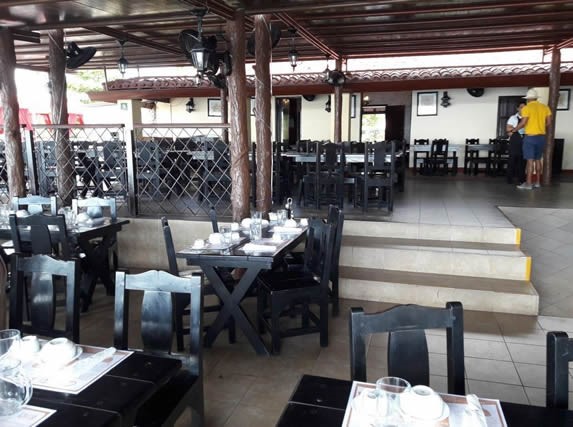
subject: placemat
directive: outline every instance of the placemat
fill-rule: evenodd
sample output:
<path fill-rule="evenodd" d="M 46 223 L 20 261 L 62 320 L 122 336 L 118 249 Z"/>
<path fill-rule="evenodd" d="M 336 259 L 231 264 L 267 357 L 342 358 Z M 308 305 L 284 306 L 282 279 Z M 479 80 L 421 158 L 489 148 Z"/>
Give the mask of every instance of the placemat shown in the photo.
<path fill-rule="evenodd" d="M 23 427 L 35 427 L 44 421 L 57 411 L 55 410 L 36 406 L 28 405 L 24 405 L 21 411 L 11 416 L 0 417 L 0 426 Z"/>

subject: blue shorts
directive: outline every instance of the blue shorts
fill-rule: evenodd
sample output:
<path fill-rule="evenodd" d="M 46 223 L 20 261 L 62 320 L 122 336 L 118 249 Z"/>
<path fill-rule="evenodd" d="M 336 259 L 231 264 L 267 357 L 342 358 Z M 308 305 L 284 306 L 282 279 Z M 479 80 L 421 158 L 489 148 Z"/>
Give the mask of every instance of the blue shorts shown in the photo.
<path fill-rule="evenodd" d="M 543 154 L 545 143 L 545 135 L 526 135 L 523 140 L 523 155 L 524 159 L 529 160 L 540 160 Z"/>

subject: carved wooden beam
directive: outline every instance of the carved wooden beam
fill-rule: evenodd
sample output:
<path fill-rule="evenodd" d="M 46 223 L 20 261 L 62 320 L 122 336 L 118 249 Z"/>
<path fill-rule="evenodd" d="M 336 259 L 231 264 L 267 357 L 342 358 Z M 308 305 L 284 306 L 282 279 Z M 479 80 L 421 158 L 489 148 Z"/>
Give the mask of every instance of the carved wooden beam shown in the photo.
<path fill-rule="evenodd" d="M 182 56 L 183 56 L 183 52 L 179 48 L 175 48 L 158 43 L 151 40 L 145 39 L 140 37 L 134 36 L 126 32 L 107 27 L 91 27 L 90 30 L 95 32 L 109 36 L 114 38 L 118 40 L 123 40 L 131 42 L 135 44 L 153 49 L 160 51 Z"/>
<path fill-rule="evenodd" d="M 14 73 L 16 62 L 14 47 L 14 40 L 10 29 L 0 27 L 0 69 L 0 96 L 4 114 L 4 132 L 6 165 L 8 177 L 8 184 L 9 192 L 11 197 L 26 195 L 26 188 L 24 178 L 24 165 L 22 151 L 22 142 L 19 119 L 19 105 L 17 95 L 17 90 L 14 77 Z"/>
<path fill-rule="evenodd" d="M 250 208 L 249 195 L 250 191 L 249 160 L 248 128 L 247 126 L 248 114 L 246 100 L 248 99 L 246 90 L 245 57 L 246 44 L 244 26 L 244 15 L 243 11 L 236 11 L 233 20 L 227 21 L 226 34 L 228 41 L 228 46 L 232 56 L 232 74 L 227 77 L 229 102 L 230 143 L 229 147 L 231 154 L 231 169 L 230 173 L 232 182 L 231 199 L 233 221 L 239 221 L 250 216 Z"/>
<path fill-rule="evenodd" d="M 335 113 L 334 122 L 334 142 L 338 143 L 342 141 L 342 86 L 336 85 L 334 88 L 334 115 Z M 336 69 L 340 71 L 342 68 L 342 60 L 338 59 L 336 62 Z"/>
<path fill-rule="evenodd" d="M 255 78 L 256 154 L 256 163 L 257 167 L 256 176 L 256 204 L 257 210 L 267 213 L 271 210 L 272 204 L 272 153 L 271 130 L 271 92 L 272 84 L 270 70 L 271 48 L 271 37 L 269 29 L 270 15 L 255 15 L 255 55 L 256 59 Z"/>
<path fill-rule="evenodd" d="M 556 125 L 556 116 L 557 104 L 559 96 L 560 82 L 561 49 L 554 48 L 552 51 L 552 56 L 551 67 L 549 77 L 549 98 L 548 103 L 553 115 L 551 123 L 546 133 L 546 143 L 544 152 L 543 171 L 543 183 L 547 185 L 551 184 L 552 174 L 552 164 L 554 148 L 554 141 Z"/>

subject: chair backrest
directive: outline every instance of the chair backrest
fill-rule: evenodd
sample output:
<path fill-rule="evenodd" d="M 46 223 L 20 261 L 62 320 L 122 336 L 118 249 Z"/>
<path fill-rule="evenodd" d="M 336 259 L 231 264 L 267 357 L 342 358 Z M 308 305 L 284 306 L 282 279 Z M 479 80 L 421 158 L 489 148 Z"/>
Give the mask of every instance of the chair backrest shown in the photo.
<path fill-rule="evenodd" d="M 478 145 L 479 143 L 479 138 L 466 138 L 466 145 Z"/>
<path fill-rule="evenodd" d="M 103 155 L 104 169 L 112 170 L 117 167 L 121 168 L 125 168 L 126 161 L 124 144 L 120 142 L 113 141 L 109 141 L 104 143 L 102 151 L 103 151 Z"/>
<path fill-rule="evenodd" d="M 351 147 L 351 151 L 352 153 L 363 154 L 365 151 L 365 143 L 363 142 L 352 142 Z"/>
<path fill-rule="evenodd" d="M 414 305 L 400 305 L 378 313 L 366 314 L 362 308 L 352 308 L 350 318 L 350 338 L 351 380 L 366 381 L 366 339 L 370 334 L 388 332 L 388 375 L 404 378 L 412 384 L 420 384 L 429 385 L 429 362 L 427 345 L 424 329 L 446 328 L 447 334 L 447 356 L 448 392 L 465 395 L 464 364 L 463 322 L 463 308 L 461 302 L 448 302 L 445 308 L 433 308 Z"/>
<path fill-rule="evenodd" d="M 11 259 L 10 322 L 10 328 L 20 329 L 23 333 L 40 335 L 50 337 L 66 337 L 79 344 L 80 330 L 79 326 L 80 308 L 79 300 L 81 271 L 78 260 L 59 260 L 47 255 L 34 255 L 27 257 L 22 254 L 14 253 Z M 65 325 L 63 329 L 56 329 L 56 284 L 60 283 L 63 278 L 65 282 Z M 30 320 L 24 323 L 24 298 L 28 279 L 30 283 L 29 290 L 29 298 Z"/>
<path fill-rule="evenodd" d="M 91 197 L 84 199 L 72 199 L 72 207 L 73 211 L 77 214 L 79 213 L 80 209 L 85 210 L 92 208 L 105 208 L 109 210 L 109 215 L 113 221 L 117 219 L 117 206 L 115 198 L 107 198 Z"/>
<path fill-rule="evenodd" d="M 168 221 L 166 217 L 162 217 L 161 221 L 163 233 L 167 256 L 170 274 L 177 276 L 179 275 L 179 269 L 177 263 L 176 256 L 176 252 L 174 246 L 172 235 Z"/>
<path fill-rule="evenodd" d="M 569 385 L 569 362 L 573 362 L 573 339 L 570 339 L 565 332 L 547 332 L 546 361 L 546 406 L 548 407 L 568 409 Z"/>
<path fill-rule="evenodd" d="M 432 141 L 431 148 L 431 156 L 447 156 L 448 152 L 448 148 L 449 142 L 447 139 L 435 139 Z"/>
<path fill-rule="evenodd" d="M 310 221 L 308 230 L 307 239 L 304 256 L 304 268 L 320 278 L 321 286 L 327 288 L 329 285 L 331 274 L 332 258 L 334 237 L 335 229 L 333 225 L 327 224 L 321 219 L 314 218 Z"/>
<path fill-rule="evenodd" d="M 6 329 L 6 311 L 8 307 L 6 301 L 7 277 L 7 266 L 5 261 L 3 257 L 0 257 L 0 329 Z"/>
<path fill-rule="evenodd" d="M 37 214 L 41 214 L 45 210 L 52 215 L 57 215 L 57 200 L 55 196 L 47 197 L 39 196 L 35 195 L 31 195 L 26 197 L 12 197 L 12 209 L 15 210 L 26 209 L 31 215 Z"/>
<path fill-rule="evenodd" d="M 414 145 L 429 145 L 430 143 L 429 139 L 414 139 Z"/>
<path fill-rule="evenodd" d="M 212 206 L 209 211 L 209 216 L 212 226 L 213 233 L 218 233 L 219 231 L 217 214 L 216 210 L 214 206 Z"/>
<path fill-rule="evenodd" d="M 341 247 L 343 229 L 344 219 L 344 214 L 342 210 L 334 205 L 330 205 L 327 218 L 327 224 L 333 225 L 335 231 L 332 254 L 331 275 L 331 281 L 338 277 L 339 271 L 339 262 Z"/>
<path fill-rule="evenodd" d="M 184 356 L 182 360 L 190 372 L 196 375 L 202 375 L 202 321 L 203 313 L 202 280 L 200 275 L 189 277 L 178 277 L 163 271 L 152 270 L 138 274 L 127 274 L 123 272 L 116 272 L 115 309 L 114 344 L 117 348 L 124 349 L 128 348 L 128 340 L 129 320 L 134 319 L 130 315 L 130 294 L 134 291 L 143 291 L 143 296 L 140 321 L 143 350 L 150 353 L 166 355 L 171 354 L 174 331 L 175 299 L 177 295 L 185 294 L 189 297 L 190 347 L 189 354 Z"/>
<path fill-rule="evenodd" d="M 43 215 L 31 215 L 27 217 L 21 217 L 11 214 L 9 217 L 10 229 L 15 251 L 21 253 L 52 255 L 57 255 L 64 259 L 71 259 L 71 252 L 64 215 L 57 215 L 53 216 Z"/>
<path fill-rule="evenodd" d="M 372 142 L 367 144 L 364 156 L 364 167 L 365 171 L 370 172 L 386 171 L 392 174 L 394 173 L 395 163 L 395 143 L 393 142 L 379 141 L 381 142 Z M 372 155 L 373 157 L 373 163 L 370 162 Z M 390 156 L 389 160 L 387 157 L 388 153 Z"/>

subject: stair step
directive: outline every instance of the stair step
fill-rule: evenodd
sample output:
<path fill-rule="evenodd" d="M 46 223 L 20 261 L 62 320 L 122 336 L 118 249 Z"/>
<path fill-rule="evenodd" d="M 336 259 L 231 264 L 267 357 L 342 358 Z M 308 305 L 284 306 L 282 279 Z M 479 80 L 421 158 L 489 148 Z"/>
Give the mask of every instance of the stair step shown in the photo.
<path fill-rule="evenodd" d="M 473 243 L 465 242 L 452 242 L 398 238 L 388 238 L 357 236 L 344 236 L 340 256 L 340 265 L 347 267 L 370 268 L 375 267 L 380 269 L 460 276 L 465 276 L 517 280 L 530 280 L 531 258 L 527 256 L 514 244 L 497 244 L 478 242 Z"/>
<path fill-rule="evenodd" d="M 358 221 L 346 220 L 344 226 L 344 236 L 366 236 L 431 240 L 490 243 L 519 245 L 521 240 L 521 229 L 510 227 L 484 227 L 449 225 L 408 223 L 392 222 L 368 221 Z"/>
<path fill-rule="evenodd" d="M 472 277 L 369 268 L 347 267 L 340 267 L 340 297 L 345 298 L 408 304 L 412 303 L 433 306 L 442 306 L 449 301 L 461 301 L 466 309 L 507 313 L 534 315 L 538 314 L 539 297 L 535 289 L 529 280 L 513 280 Z"/>

